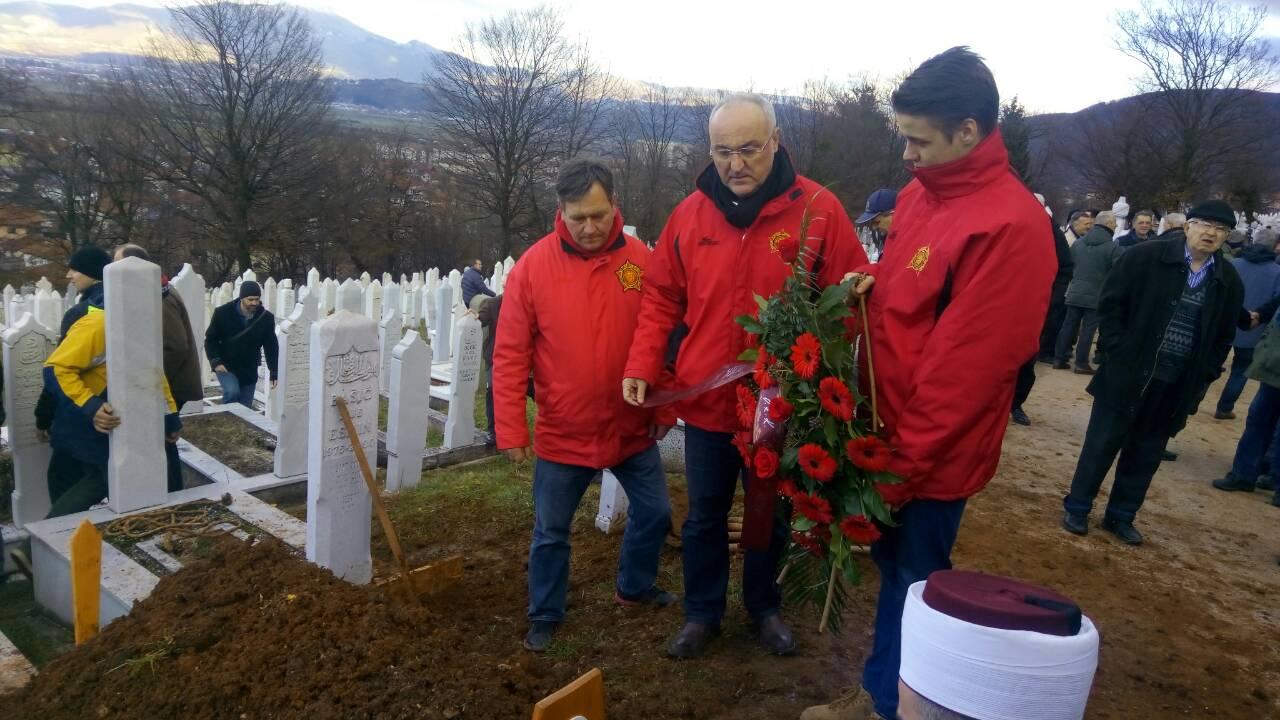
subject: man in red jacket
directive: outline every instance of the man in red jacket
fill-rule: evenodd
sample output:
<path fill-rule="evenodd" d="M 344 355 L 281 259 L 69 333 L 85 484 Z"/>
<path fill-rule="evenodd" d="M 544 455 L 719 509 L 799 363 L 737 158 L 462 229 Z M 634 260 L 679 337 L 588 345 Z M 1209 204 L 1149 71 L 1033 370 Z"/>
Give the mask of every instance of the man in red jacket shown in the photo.
<path fill-rule="evenodd" d="M 675 385 L 696 386 L 735 359 L 749 345 L 747 335 L 733 318 L 756 311 L 754 295 L 769 296 L 779 291 L 790 270 L 777 253 L 781 242 L 798 235 L 805 210 L 812 216 L 805 243 L 820 286 L 838 283 L 846 273 L 866 263 L 866 256 L 843 207 L 833 195 L 795 172 L 781 142 L 772 104 L 758 95 L 732 95 L 712 112 L 709 126 L 712 162 L 697 179 L 697 190 L 676 207 L 658 241 L 646 282 L 640 319 L 626 367 L 623 394 L 629 403 L 640 406 L 664 367 L 671 333 L 684 337 L 675 359 Z M 727 519 L 744 465 L 731 440 L 739 425 L 735 410 L 735 387 L 728 384 L 677 404 L 678 415 L 686 421 L 685 446 L 690 514 L 683 527 L 684 626 L 668 646 L 670 656 L 697 657 L 718 632 L 725 609 L 729 570 Z M 787 523 L 777 523 L 769 551 L 745 553 L 742 596 L 763 648 L 778 655 L 793 652 L 796 641 L 779 615 L 778 560 L 788 538 Z"/>
<path fill-rule="evenodd" d="M 999 97 L 994 78 L 979 56 L 959 46 L 926 61 L 902 83 L 891 98 L 897 125 L 906 141 L 904 156 L 915 178 L 899 195 L 894 222 L 879 264 L 860 270 L 868 275 L 855 290 L 864 293 L 874 284 L 868 308 L 884 435 L 894 452 L 890 468 L 903 482 L 878 488 L 895 511 L 896 526 L 882 528 L 882 538 L 871 547 L 881 577 L 874 644 L 858 689 L 833 703 L 805 710 L 801 720 L 863 720 L 872 712 L 889 719 L 897 717 L 902 614 L 908 587 L 937 570 L 947 569 L 967 498 L 982 489 L 995 473 L 1019 367 L 1036 352 L 1056 267 L 1054 241 L 1042 207 L 1012 172 L 998 127 Z"/>
<path fill-rule="evenodd" d="M 555 231 L 534 244 L 516 263 L 506 284 L 493 354 L 493 378 L 498 447 L 519 463 L 537 455 L 533 483 L 535 523 L 529 558 L 529 630 L 523 645 L 533 652 L 544 652 L 564 614 L 568 585 L 571 523 L 584 492 L 601 469 L 612 468 L 630 501 L 614 600 L 624 606 L 668 606 L 677 598 L 655 586 L 660 554 L 670 525 L 670 503 L 657 442 L 674 421 L 674 416 L 657 418 L 654 411 L 628 406 L 617 394 L 650 263 L 650 251 L 637 239 L 622 233 L 622 218 L 614 204 L 613 176 L 603 164 L 592 160 L 572 160 L 563 166 L 556 184 L 559 206 Z M 530 448 L 526 411 L 527 380 L 532 372 L 538 409 L 534 447 Z"/>

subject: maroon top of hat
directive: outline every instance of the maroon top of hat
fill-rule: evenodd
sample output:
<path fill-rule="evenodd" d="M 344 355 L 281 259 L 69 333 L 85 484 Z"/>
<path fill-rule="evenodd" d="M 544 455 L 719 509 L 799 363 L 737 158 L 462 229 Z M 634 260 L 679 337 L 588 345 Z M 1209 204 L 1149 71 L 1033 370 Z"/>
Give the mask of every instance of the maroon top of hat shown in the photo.
<path fill-rule="evenodd" d="M 999 629 L 1031 631 L 1060 636 L 1073 636 L 1079 633 L 1082 615 L 1078 606 L 1068 598 L 1050 589 L 1008 578 L 969 571 L 944 570 L 934 572 L 928 577 L 922 599 L 932 609 L 958 619 L 981 626 Z"/>

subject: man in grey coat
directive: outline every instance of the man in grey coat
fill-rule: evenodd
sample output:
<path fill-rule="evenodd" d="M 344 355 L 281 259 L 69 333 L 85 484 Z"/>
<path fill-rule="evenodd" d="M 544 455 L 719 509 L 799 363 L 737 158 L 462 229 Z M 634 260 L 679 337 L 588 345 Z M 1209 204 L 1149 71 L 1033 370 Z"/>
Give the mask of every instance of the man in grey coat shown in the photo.
<path fill-rule="evenodd" d="M 1098 325 L 1097 308 L 1102 287 L 1112 267 L 1123 251 L 1112 239 L 1116 222 L 1114 214 L 1108 210 L 1098 214 L 1092 227 L 1083 238 L 1070 247 L 1076 269 L 1066 293 L 1066 316 L 1058 336 L 1055 351 L 1054 369 L 1072 369 L 1068 362 L 1068 355 L 1078 331 L 1079 335 L 1075 347 L 1075 362 L 1073 370 L 1078 374 L 1091 375 L 1095 372 L 1089 364 L 1089 351 L 1093 344 Z"/>

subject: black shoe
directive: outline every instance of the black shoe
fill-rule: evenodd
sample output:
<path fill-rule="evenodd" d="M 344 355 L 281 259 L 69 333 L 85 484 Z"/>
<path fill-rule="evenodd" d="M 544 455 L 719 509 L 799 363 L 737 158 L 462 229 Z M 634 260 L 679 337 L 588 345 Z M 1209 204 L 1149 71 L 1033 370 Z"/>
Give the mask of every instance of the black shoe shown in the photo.
<path fill-rule="evenodd" d="M 667 653 L 670 657 L 689 659 L 701 656 L 712 639 L 720 634 L 720 627 L 696 622 L 687 622 L 667 646 Z"/>
<path fill-rule="evenodd" d="M 1162 462 L 1172 462 L 1178 460 L 1178 454 L 1175 452 L 1164 450 L 1162 453 Z"/>
<path fill-rule="evenodd" d="M 1235 412 L 1229 411 L 1225 411 L 1219 410 L 1214 412 L 1214 419 L 1219 420 L 1232 420 L 1236 418 Z"/>
<path fill-rule="evenodd" d="M 1073 373 L 1079 375 L 1095 375 L 1095 370 L 1090 367 L 1073 367 Z"/>
<path fill-rule="evenodd" d="M 1231 492 L 1254 492 L 1256 483 L 1243 481 L 1229 472 L 1225 477 L 1212 482 L 1213 487 L 1220 490 Z"/>
<path fill-rule="evenodd" d="M 1104 519 L 1101 524 L 1101 528 L 1111 533 L 1126 544 L 1135 546 L 1143 544 L 1143 537 L 1130 522 L 1108 519 Z"/>
<path fill-rule="evenodd" d="M 647 591 L 636 596 L 624 596 L 621 592 L 615 591 L 615 603 L 624 607 L 632 608 L 647 605 L 653 606 L 657 608 L 664 608 L 674 604 L 679 598 L 674 594 L 654 586 Z"/>
<path fill-rule="evenodd" d="M 1011 418 L 1014 423 L 1024 426 L 1030 426 L 1031 422 L 1029 417 L 1025 412 L 1021 406 L 1013 408 L 1011 414 Z"/>
<path fill-rule="evenodd" d="M 1260 475 L 1257 480 L 1256 487 L 1258 490 L 1272 491 L 1276 490 L 1276 484 L 1271 475 Z"/>
<path fill-rule="evenodd" d="M 1064 362 L 1055 361 L 1053 365 L 1053 369 L 1058 370 L 1068 370 L 1072 368 L 1068 363 Z"/>
<path fill-rule="evenodd" d="M 1069 532 L 1077 535 L 1084 536 L 1088 534 L 1088 516 L 1065 510 L 1062 522 L 1063 528 Z"/>
<path fill-rule="evenodd" d="M 551 643 L 554 634 L 559 624 L 551 621 L 531 621 L 529 629 L 523 642 L 523 647 L 531 652 L 540 653 L 545 652 Z"/>
<path fill-rule="evenodd" d="M 792 631 L 782 620 L 780 615 L 776 613 L 764 618 L 754 624 L 757 634 L 757 641 L 769 654 L 786 655 L 793 653 L 797 647 Z"/>
<path fill-rule="evenodd" d="M 1053 355 L 1042 355 L 1037 358 L 1037 362 L 1039 363 L 1052 365 L 1055 361 Z"/>

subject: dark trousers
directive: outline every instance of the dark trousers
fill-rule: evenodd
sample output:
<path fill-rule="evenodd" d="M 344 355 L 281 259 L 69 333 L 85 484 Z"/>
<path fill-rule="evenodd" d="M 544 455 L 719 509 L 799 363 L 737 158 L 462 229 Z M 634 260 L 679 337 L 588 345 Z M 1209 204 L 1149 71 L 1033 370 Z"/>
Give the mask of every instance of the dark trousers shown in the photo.
<path fill-rule="evenodd" d="M 168 492 L 175 492 L 183 489 L 184 485 L 179 454 L 176 442 L 172 444 L 166 440 L 165 444 L 167 467 L 167 478 Z"/>
<path fill-rule="evenodd" d="M 1054 355 L 1057 339 L 1065 319 L 1066 311 L 1065 300 L 1059 296 L 1052 299 L 1041 334 L 1039 356 L 1040 360 L 1050 360 Z"/>
<path fill-rule="evenodd" d="M 46 517 L 52 518 L 84 511 L 103 500 L 108 495 L 107 465 L 83 462 L 64 450 L 54 449 L 47 476 L 51 502 L 51 508 Z"/>
<path fill-rule="evenodd" d="M 1072 346 L 1073 339 L 1075 339 L 1075 366 L 1079 368 L 1089 367 L 1089 354 L 1098 326 L 1097 310 L 1068 304 L 1066 311 L 1066 316 L 1058 336 L 1055 351 L 1055 362 L 1066 363 Z M 1077 327 L 1080 335 L 1076 338 Z"/>
<path fill-rule="evenodd" d="M 957 536 L 966 501 L 912 500 L 895 515 L 898 527 L 881 527 L 882 536 L 871 548 L 871 555 L 880 572 L 881 582 L 875 622 L 875 635 L 871 654 L 864 667 L 862 686 L 873 698 L 876 711 L 886 719 L 898 718 L 898 681 L 901 658 L 901 620 L 908 589 L 912 584 L 926 579 L 932 572 L 952 568 L 950 555 Z"/>
<path fill-rule="evenodd" d="M 746 483 L 741 457 L 731 442 L 732 434 L 708 431 L 691 425 L 685 425 L 685 447 L 689 510 L 682 532 L 683 551 L 684 605 L 686 620 L 718 626 L 725 612 L 729 572 L 728 535 L 727 521 L 740 478 L 745 489 Z M 745 551 L 742 584 L 744 606 L 750 617 L 757 621 L 779 612 L 781 597 L 776 582 L 779 561 L 789 535 L 789 524 L 784 518 L 777 518 L 774 524 L 770 547 L 767 551 Z"/>
<path fill-rule="evenodd" d="M 1248 380 L 1246 372 L 1253 359 L 1254 348 L 1233 347 L 1233 357 L 1229 376 L 1225 384 L 1220 398 L 1217 404 L 1217 411 L 1224 413 L 1232 412 L 1235 404 L 1244 390 Z"/>
<path fill-rule="evenodd" d="M 1280 389 L 1262 382 L 1249 408 L 1244 431 L 1237 445 L 1231 472 L 1235 478 L 1251 483 L 1256 483 L 1264 459 L 1280 424 Z"/>
<path fill-rule="evenodd" d="M 1181 414 L 1178 405 L 1184 400 L 1180 384 L 1152 380 L 1142 398 L 1136 416 L 1132 417 L 1095 398 L 1085 437 L 1070 491 L 1064 500 L 1064 508 L 1071 513 L 1087 515 L 1118 453 L 1115 476 L 1106 511 L 1107 519 L 1132 523 L 1143 503 L 1153 477 L 1161 462 L 1163 452 L 1171 435 L 1173 418 Z"/>
<path fill-rule="evenodd" d="M 1015 385 L 1015 391 L 1012 406 L 1013 409 L 1021 407 L 1029 397 L 1036 380 L 1035 367 L 1038 359 L 1034 357 L 1019 369 Z"/>

